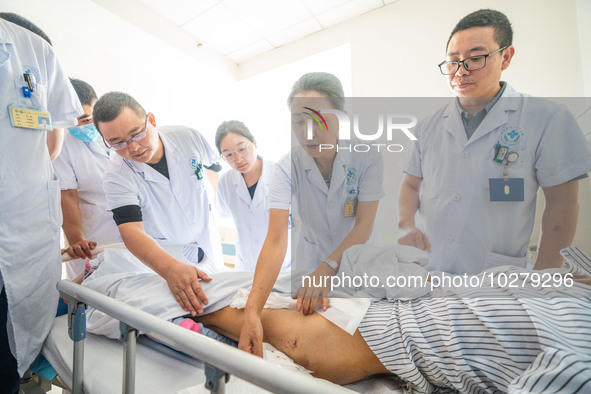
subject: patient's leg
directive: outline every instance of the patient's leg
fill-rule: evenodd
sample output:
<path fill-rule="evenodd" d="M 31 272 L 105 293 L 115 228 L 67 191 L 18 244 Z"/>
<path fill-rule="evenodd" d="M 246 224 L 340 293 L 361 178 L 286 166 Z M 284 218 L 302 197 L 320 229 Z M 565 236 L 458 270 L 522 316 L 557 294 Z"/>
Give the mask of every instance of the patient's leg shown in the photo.
<path fill-rule="evenodd" d="M 273 309 L 266 309 L 262 311 L 261 317 L 264 333 L 264 341 L 269 343 L 288 355 L 297 363 L 310 370 L 314 371 L 314 376 L 326 379 L 339 384 L 351 383 L 379 373 L 389 373 L 365 342 L 357 330 L 354 335 L 350 335 L 323 317 L 317 314 L 307 316 L 293 310 Z M 242 322 L 243 310 L 227 307 L 219 311 L 199 318 L 204 325 L 238 341 Z"/>

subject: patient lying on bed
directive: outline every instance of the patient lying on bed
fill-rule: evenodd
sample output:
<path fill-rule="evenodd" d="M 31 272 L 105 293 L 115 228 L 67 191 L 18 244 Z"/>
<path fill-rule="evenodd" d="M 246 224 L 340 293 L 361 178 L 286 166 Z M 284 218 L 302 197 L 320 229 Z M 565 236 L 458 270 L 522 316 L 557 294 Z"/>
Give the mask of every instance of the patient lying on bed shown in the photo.
<path fill-rule="evenodd" d="M 266 341 L 285 353 L 316 376 L 341 384 L 353 382 L 377 374 L 395 374 L 417 390 L 428 392 L 439 386 L 453 388 L 462 392 L 496 391 L 535 392 L 545 391 L 588 392 L 591 387 L 591 280 L 555 283 L 545 288 L 525 271 L 515 267 L 500 267 L 489 271 L 490 276 L 476 289 L 471 286 L 397 289 L 385 289 L 379 286 L 339 290 L 352 294 L 369 293 L 373 300 L 367 298 L 331 299 L 333 313 L 305 316 L 290 309 L 264 309 L 261 316 Z M 165 319 L 186 315 L 167 290 L 166 283 L 162 284 L 142 265 L 144 271 L 133 270 L 134 263 L 125 259 L 109 264 L 122 256 L 105 252 L 100 268 L 83 283 L 87 286 Z M 243 310 L 227 307 L 233 302 L 237 289 L 248 289 L 252 282 L 252 273 L 224 273 L 214 277 L 207 290 L 211 302 L 203 315 L 196 320 L 232 339 L 238 340 Z M 428 275 L 421 266 L 405 259 L 405 251 L 400 252 L 397 247 L 379 249 L 359 244 L 345 253 L 341 268 L 346 270 L 348 260 L 358 262 L 350 267 L 365 267 L 370 275 L 377 272 L 384 279 L 384 268 L 390 275 Z M 88 311 L 88 331 L 110 336 L 118 336 L 118 325 L 97 311 Z M 538 271 L 555 278 L 591 276 L 591 264 L 583 260 L 581 265 L 568 263 L 560 270 Z M 279 277 L 274 292 L 279 295 L 290 293 L 289 277 Z M 516 275 L 520 278 L 517 286 L 511 287 L 501 282 Z M 359 259 L 365 259 L 367 264 L 359 264 Z M 390 299 L 376 300 L 379 296 Z M 275 300 L 277 306 L 283 301 Z"/>

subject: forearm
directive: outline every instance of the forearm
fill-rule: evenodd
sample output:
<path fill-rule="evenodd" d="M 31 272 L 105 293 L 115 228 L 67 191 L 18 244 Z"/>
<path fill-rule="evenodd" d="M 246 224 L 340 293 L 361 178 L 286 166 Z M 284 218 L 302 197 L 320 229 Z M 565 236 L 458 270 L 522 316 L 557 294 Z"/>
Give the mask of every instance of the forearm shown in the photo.
<path fill-rule="evenodd" d="M 253 313 L 258 315 L 262 311 L 281 269 L 281 265 L 275 262 L 284 260 L 287 245 L 275 245 L 274 247 L 265 249 L 264 245 L 257 263 L 254 276 L 252 289 L 249 296 L 245 309 L 246 313 Z"/>
<path fill-rule="evenodd" d="M 70 245 L 85 239 L 82 228 L 82 219 L 79 204 L 78 194 L 76 189 L 69 189 L 61 191 L 61 204 L 63 215 L 63 223 L 62 227 L 67 240 Z"/>
<path fill-rule="evenodd" d="M 272 212 L 270 218 L 270 223 L 267 235 L 257 262 L 254 275 L 253 284 L 245 309 L 246 313 L 259 315 L 262 310 L 279 274 L 287 249 L 288 239 L 287 241 L 288 233 L 287 229 L 289 212 L 285 211 L 277 214 Z"/>
<path fill-rule="evenodd" d="M 415 227 L 415 216 L 420 206 L 419 197 L 420 185 L 422 181 L 422 178 L 413 177 L 407 174 L 404 179 L 401 185 L 398 203 L 399 215 L 399 220 L 398 227 L 404 229 L 410 229 Z"/>
<path fill-rule="evenodd" d="M 560 254 L 560 250 L 571 245 L 575 235 L 577 223 L 578 207 L 578 186 L 576 181 L 548 189 L 544 189 L 546 200 L 546 205 L 542 219 L 542 235 L 538 255 L 534 269 L 556 268 L 562 265 L 563 259 Z"/>
<path fill-rule="evenodd" d="M 61 152 L 63 142 L 64 138 L 64 129 L 60 128 L 56 129 L 53 129 L 53 131 L 47 132 L 47 137 L 46 142 L 48 149 L 51 161 L 54 161 L 58 157 Z"/>

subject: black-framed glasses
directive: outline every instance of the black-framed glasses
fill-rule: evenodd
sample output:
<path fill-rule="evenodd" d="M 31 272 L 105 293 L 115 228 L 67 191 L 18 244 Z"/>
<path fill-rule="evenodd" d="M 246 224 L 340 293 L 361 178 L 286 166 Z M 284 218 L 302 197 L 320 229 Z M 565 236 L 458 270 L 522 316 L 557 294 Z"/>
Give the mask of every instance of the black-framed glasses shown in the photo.
<path fill-rule="evenodd" d="M 459 69 L 462 64 L 467 71 L 473 71 L 481 69 L 486 66 L 486 59 L 490 56 L 497 53 L 502 51 L 507 48 L 507 45 L 493 52 L 486 54 L 469 57 L 463 60 L 459 61 L 445 61 L 437 65 L 443 75 L 448 75 L 455 74 Z"/>
<path fill-rule="evenodd" d="M 137 133 L 128 140 L 124 141 L 111 145 L 107 144 L 103 136 L 103 141 L 107 147 L 113 150 L 117 151 L 122 150 L 128 147 L 129 142 L 137 142 L 142 140 L 146 137 L 147 133 L 148 123 L 148 116 L 147 114 L 146 117 L 145 125 L 143 131 Z"/>
<path fill-rule="evenodd" d="M 221 154 L 221 158 L 223 158 L 226 162 L 230 163 L 234 162 L 237 158 L 239 156 L 243 158 L 244 158 L 248 155 L 249 149 L 250 146 L 252 142 L 248 142 L 245 146 L 241 147 L 237 150 L 232 152 L 226 152 Z"/>

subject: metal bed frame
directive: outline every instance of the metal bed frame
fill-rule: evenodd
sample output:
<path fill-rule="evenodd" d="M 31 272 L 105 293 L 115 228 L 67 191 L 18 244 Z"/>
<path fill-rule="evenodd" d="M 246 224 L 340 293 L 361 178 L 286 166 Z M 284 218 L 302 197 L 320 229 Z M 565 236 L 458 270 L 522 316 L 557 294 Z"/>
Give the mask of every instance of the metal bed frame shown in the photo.
<path fill-rule="evenodd" d="M 205 362 L 206 388 L 215 393 L 225 393 L 225 385 L 231 373 L 260 387 L 274 392 L 291 393 L 308 393 L 312 392 L 333 393 L 352 392 L 347 389 L 323 380 L 290 370 L 284 369 L 260 358 L 168 322 L 124 303 L 67 280 L 61 280 L 57 285 L 60 294 L 68 304 L 68 333 L 73 342 L 73 370 L 72 393 L 83 394 L 83 385 L 84 341 L 86 337 L 86 305 L 91 306 L 120 321 L 120 338 L 123 343 L 123 372 L 122 393 L 131 394 L 135 393 L 135 361 L 136 339 L 139 332 L 147 334 L 158 341 L 174 349 Z"/>

